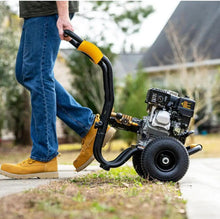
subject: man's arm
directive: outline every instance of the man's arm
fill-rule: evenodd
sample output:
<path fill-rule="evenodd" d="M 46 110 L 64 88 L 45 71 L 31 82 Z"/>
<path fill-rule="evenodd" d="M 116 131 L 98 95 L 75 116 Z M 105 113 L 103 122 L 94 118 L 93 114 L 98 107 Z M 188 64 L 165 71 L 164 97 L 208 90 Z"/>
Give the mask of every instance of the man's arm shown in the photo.
<path fill-rule="evenodd" d="M 69 14 L 69 2 L 67 1 L 56 1 L 58 11 L 58 15 L 59 17 L 57 21 L 57 26 L 61 40 L 66 40 L 68 41 L 72 39 L 69 37 L 64 37 L 64 29 L 68 29 L 72 31 L 73 31 L 73 27 L 70 21 Z"/>

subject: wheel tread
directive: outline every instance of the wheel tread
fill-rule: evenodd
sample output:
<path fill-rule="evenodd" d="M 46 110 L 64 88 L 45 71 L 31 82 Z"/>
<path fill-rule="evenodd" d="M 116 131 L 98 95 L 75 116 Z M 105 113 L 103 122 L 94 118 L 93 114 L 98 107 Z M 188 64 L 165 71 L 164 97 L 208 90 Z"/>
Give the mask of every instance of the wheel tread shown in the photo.
<path fill-rule="evenodd" d="M 189 157 L 186 149 L 182 143 L 178 140 L 172 137 L 160 137 L 151 141 L 146 147 L 142 153 L 141 160 L 141 165 L 143 169 L 143 171 L 145 171 L 149 173 L 151 177 L 161 181 L 173 181 L 175 182 L 179 180 L 184 176 L 188 169 L 189 165 Z M 170 171 L 167 175 L 163 172 L 156 169 L 157 168 L 152 165 L 154 162 L 152 158 L 157 152 L 158 149 L 156 147 L 161 147 L 162 149 L 163 145 L 172 145 L 172 149 L 179 155 L 180 163 L 181 161 L 181 167 L 179 166 L 174 168 L 173 172 L 178 172 L 172 175 L 172 171 Z M 175 169 L 178 168 L 178 171 Z M 167 147 L 169 146 L 164 146 Z"/>

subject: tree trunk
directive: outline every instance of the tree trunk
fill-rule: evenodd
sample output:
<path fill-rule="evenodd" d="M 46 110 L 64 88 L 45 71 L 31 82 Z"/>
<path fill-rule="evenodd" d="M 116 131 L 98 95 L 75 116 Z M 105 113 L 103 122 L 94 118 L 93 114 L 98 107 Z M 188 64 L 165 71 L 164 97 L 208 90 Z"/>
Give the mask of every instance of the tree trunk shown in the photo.
<path fill-rule="evenodd" d="M 29 95 L 28 91 L 24 88 L 23 90 L 21 99 L 22 103 L 22 112 L 20 112 L 20 115 L 17 115 L 15 129 L 14 131 L 15 135 L 15 143 L 21 145 L 25 146 L 27 145 L 31 145 L 32 143 L 30 135 L 30 104 Z"/>

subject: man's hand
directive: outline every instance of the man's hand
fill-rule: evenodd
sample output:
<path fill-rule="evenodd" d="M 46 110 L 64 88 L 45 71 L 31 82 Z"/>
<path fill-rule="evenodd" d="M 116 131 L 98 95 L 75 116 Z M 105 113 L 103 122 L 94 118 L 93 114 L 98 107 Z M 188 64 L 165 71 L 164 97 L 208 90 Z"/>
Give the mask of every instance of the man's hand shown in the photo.
<path fill-rule="evenodd" d="M 57 4 L 58 14 L 59 17 L 57 21 L 57 26 L 59 33 L 60 39 L 63 40 L 69 41 L 72 39 L 69 37 L 64 37 L 64 30 L 67 29 L 73 31 L 73 27 L 70 20 L 69 15 L 68 1 L 57 1 L 56 4 Z"/>
<path fill-rule="evenodd" d="M 60 17 L 60 15 L 57 22 L 57 26 L 59 33 L 60 39 L 63 40 L 69 41 L 72 39 L 69 37 L 64 37 L 64 30 L 67 29 L 73 31 L 73 28 L 71 23 L 69 17 L 65 18 L 67 17 Z"/>

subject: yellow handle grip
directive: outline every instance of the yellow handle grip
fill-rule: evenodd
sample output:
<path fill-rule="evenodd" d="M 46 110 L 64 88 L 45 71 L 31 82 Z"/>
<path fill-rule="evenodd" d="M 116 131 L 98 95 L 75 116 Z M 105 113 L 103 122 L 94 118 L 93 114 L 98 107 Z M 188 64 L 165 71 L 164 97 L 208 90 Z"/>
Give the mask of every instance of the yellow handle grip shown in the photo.
<path fill-rule="evenodd" d="M 97 46 L 90 42 L 84 40 L 80 45 L 78 48 L 78 50 L 88 55 L 92 60 L 95 64 L 98 64 L 101 60 L 103 57 L 103 55 L 101 51 Z"/>

